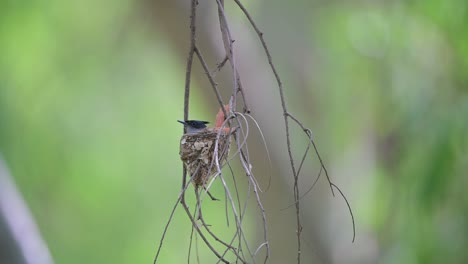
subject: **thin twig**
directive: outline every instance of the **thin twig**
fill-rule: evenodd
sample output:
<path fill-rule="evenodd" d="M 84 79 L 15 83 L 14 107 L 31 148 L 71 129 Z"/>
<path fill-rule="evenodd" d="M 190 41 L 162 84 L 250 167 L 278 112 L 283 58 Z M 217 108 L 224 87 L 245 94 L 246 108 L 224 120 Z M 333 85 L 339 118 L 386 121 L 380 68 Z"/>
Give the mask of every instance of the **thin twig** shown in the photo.
<path fill-rule="evenodd" d="M 302 228 L 300 216 L 299 189 L 298 180 L 298 176 L 294 162 L 291 148 L 290 131 L 288 120 L 288 112 L 283 89 L 283 85 L 275 66 L 273 63 L 271 55 L 263 36 L 263 33 L 260 31 L 248 12 L 239 0 L 234 0 L 250 22 L 257 34 L 263 47 L 267 57 L 268 62 L 276 80 L 280 95 L 280 98 L 283 111 L 283 116 L 285 125 L 287 150 L 288 154 L 294 181 L 294 198 L 296 202 L 296 222 L 297 228 L 296 232 L 297 236 L 297 263 L 299 264 L 301 261 L 301 238 Z"/>
<path fill-rule="evenodd" d="M 191 76 L 192 67 L 194 50 L 196 41 L 196 8 L 198 4 L 198 0 L 191 0 L 190 28 L 190 45 L 186 68 L 185 84 L 184 95 L 184 120 L 188 120 L 189 112 L 189 107 Z M 184 165 L 183 171 L 182 184 L 182 188 L 184 188 L 186 181 L 187 175 L 187 171 Z M 181 203 L 185 203 L 185 196 L 183 195 L 181 199 Z M 184 133 L 187 131 L 184 125 Z"/>
<path fill-rule="evenodd" d="M 224 103 L 221 97 L 221 95 L 218 89 L 217 84 L 214 79 L 214 78 L 210 72 L 207 64 L 200 50 L 195 46 L 194 51 L 198 58 L 204 70 L 216 96 L 219 104 L 222 110 L 225 117 L 227 117 L 228 116 L 226 111 L 224 107 Z"/>
<path fill-rule="evenodd" d="M 191 230 L 191 232 L 189 242 L 188 254 L 187 258 L 187 262 L 188 264 L 190 263 L 191 253 L 193 238 L 194 232 L 194 228 L 192 225 Z M 195 209 L 194 214 L 195 216 L 196 211 Z"/>
<path fill-rule="evenodd" d="M 217 74 L 224 66 L 227 61 L 228 61 L 228 56 L 225 56 L 223 60 L 219 63 L 217 64 L 216 69 L 211 72 L 211 73 L 213 76 Z"/>
<path fill-rule="evenodd" d="M 332 182 L 328 174 L 328 172 L 325 166 L 314 141 L 312 137 L 312 134 L 309 129 L 304 126 L 299 120 L 292 115 L 288 113 L 288 116 L 300 126 L 309 138 L 309 140 L 312 144 L 314 148 L 316 154 L 322 167 L 323 168 L 333 196 L 335 196 L 332 186 Z"/>
<path fill-rule="evenodd" d="M 272 170 L 272 163 L 269 150 L 267 144 L 262 130 L 256 119 L 251 115 L 250 114 L 246 114 L 247 118 L 248 117 L 253 121 L 257 128 L 259 132 L 262 139 L 263 145 L 264 145 L 268 160 L 269 164 L 268 163 L 270 171 Z M 265 192 L 269 190 L 271 184 L 271 180 L 272 178 L 270 173 L 268 173 L 269 177 L 268 178 L 268 183 L 266 189 L 265 187 Z"/>
<path fill-rule="evenodd" d="M 255 264 L 255 259 L 254 259 L 249 247 L 242 228 L 242 212 L 238 213 L 235 206 L 229 189 L 221 173 L 219 173 L 216 176 L 220 178 L 223 184 L 226 193 L 230 201 L 236 223 L 237 231 L 239 235 L 239 238 L 244 240 L 247 248 Z M 217 158 L 218 153 L 217 148 L 219 144 L 215 144 L 215 148 L 214 152 L 215 156 L 214 160 L 218 171 L 219 172 L 221 171 L 218 156 Z M 244 166 L 244 169 L 247 175 L 252 175 L 250 170 L 250 166 L 248 167 Z M 238 140 L 237 133 L 234 133 L 234 136 L 238 145 L 238 149 L 242 149 L 241 145 L 240 145 Z M 266 218 L 264 214 L 264 209 L 262 214 L 265 221 L 264 223 L 265 235 L 266 238 Z M 225 127 L 227 122 L 230 120 L 225 120 L 221 127 Z M 262 208 L 261 202 L 258 196 L 257 202 L 260 206 Z M 240 157 L 241 163 L 245 164 L 244 160 Z M 246 118 L 242 115 L 241 115 L 245 122 L 247 122 Z M 218 133 L 217 142 L 219 139 L 220 133 Z M 253 185 L 256 185 L 255 181 Z M 246 142 L 244 140 L 243 144 Z M 243 132 L 243 129 L 240 130 Z M 247 132 L 248 134 L 248 129 Z"/>
<path fill-rule="evenodd" d="M 235 58 L 233 55 L 233 44 L 234 40 L 232 38 L 225 13 L 224 12 L 224 0 L 216 0 L 218 7 L 218 15 L 220 24 L 220 28 L 223 42 L 226 54 L 230 63 L 233 73 L 233 78 L 232 97 L 232 106 L 231 111 L 235 111 L 237 100 L 237 91 L 238 87 L 237 80 L 238 82 L 237 74 L 237 70 L 235 62 Z"/>
<path fill-rule="evenodd" d="M 224 11 L 224 0 L 216 0 L 218 7 L 218 15 L 220 23 L 220 28 L 225 49 L 226 55 L 230 63 L 233 72 L 233 76 L 232 99 L 232 106 L 231 111 L 235 111 L 237 101 L 236 96 L 239 91 L 242 97 L 244 106 L 243 113 L 250 113 L 250 109 L 248 106 L 247 100 L 242 84 L 241 80 L 240 75 L 237 69 L 235 59 L 236 61 L 236 57 L 234 54 L 233 46 L 234 40 L 230 32 L 229 26 L 226 15 Z"/>
<path fill-rule="evenodd" d="M 220 255 L 217 251 L 211 244 L 204 235 L 196 223 L 196 221 L 192 216 L 186 203 L 183 203 L 182 205 L 190 219 L 193 225 L 200 236 L 205 243 L 212 252 L 224 263 L 230 264 L 229 263 L 229 262 Z"/>
<path fill-rule="evenodd" d="M 157 252 L 153 263 L 155 264 L 156 263 L 160 253 L 164 240 L 170 224 L 174 215 L 176 209 L 184 196 L 186 190 L 190 185 L 190 180 L 184 187 L 180 193 L 176 202 L 175 205 L 174 205 L 169 218 L 164 229 L 162 237 L 161 237 Z"/>
<path fill-rule="evenodd" d="M 223 245 L 227 248 L 231 250 L 242 262 L 242 263 L 246 263 L 238 254 L 236 248 L 235 248 L 230 244 L 227 243 L 222 240 L 211 231 L 208 226 L 205 222 L 203 216 L 201 208 L 200 199 L 198 192 L 196 192 L 197 204 L 198 204 L 197 209 L 198 207 L 198 218 L 202 223 L 203 226 L 207 231 L 215 240 Z"/>
<path fill-rule="evenodd" d="M 336 186 L 330 179 L 326 168 L 311 135 L 310 130 L 305 128 L 300 121 L 290 114 L 287 109 L 284 93 L 283 85 L 275 66 L 272 61 L 271 55 L 263 36 L 263 32 L 261 32 L 249 13 L 240 1 L 241 0 L 234 0 L 247 18 L 257 34 L 259 38 L 267 57 L 268 62 L 277 82 L 282 107 L 286 133 L 286 140 L 287 148 L 294 180 L 294 196 L 296 208 L 297 234 L 297 241 L 298 245 L 297 256 L 297 263 L 301 263 L 301 237 L 300 239 L 302 228 L 300 218 L 300 198 L 298 185 L 299 173 L 308 151 L 309 147 L 308 145 L 306 152 L 303 157 L 299 169 L 296 171 L 291 150 L 291 146 L 289 129 L 288 117 L 295 121 L 303 130 L 309 138 L 309 139 L 313 146 L 316 154 L 325 173 L 330 186 L 331 191 L 334 197 L 334 192 L 332 186 Z M 344 194 L 338 189 L 345 200 L 347 204 L 351 214 L 353 222 L 353 232 L 355 228 L 354 219 L 351 208 Z M 354 235 L 353 240 L 354 242 Z"/>
<path fill-rule="evenodd" d="M 337 189 L 345 201 L 346 203 L 351 216 L 353 231 L 353 235 L 352 242 L 356 241 L 355 240 L 356 233 L 355 228 L 355 222 L 353 212 L 352 213 L 351 207 L 346 197 L 343 193 L 340 188 L 333 183 L 332 182 L 332 186 Z"/>

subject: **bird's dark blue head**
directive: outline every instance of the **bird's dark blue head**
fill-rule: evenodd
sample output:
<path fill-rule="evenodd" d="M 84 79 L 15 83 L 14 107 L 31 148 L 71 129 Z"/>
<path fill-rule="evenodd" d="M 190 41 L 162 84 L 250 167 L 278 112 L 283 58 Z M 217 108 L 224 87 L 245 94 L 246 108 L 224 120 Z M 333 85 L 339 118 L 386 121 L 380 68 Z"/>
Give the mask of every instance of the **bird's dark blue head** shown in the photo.
<path fill-rule="evenodd" d="M 206 124 L 210 123 L 206 121 L 192 120 L 188 120 L 182 121 L 178 120 L 178 122 L 184 124 L 184 125 L 187 129 L 187 133 L 196 133 L 203 132 L 206 128 L 207 127 Z"/>

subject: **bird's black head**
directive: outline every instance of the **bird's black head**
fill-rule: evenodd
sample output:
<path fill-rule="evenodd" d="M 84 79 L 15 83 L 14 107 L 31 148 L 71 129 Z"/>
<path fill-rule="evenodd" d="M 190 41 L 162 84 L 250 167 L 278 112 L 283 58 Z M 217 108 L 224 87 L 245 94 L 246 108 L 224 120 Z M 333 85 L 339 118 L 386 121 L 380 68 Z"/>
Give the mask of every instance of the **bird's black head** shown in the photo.
<path fill-rule="evenodd" d="M 206 124 L 210 123 L 206 121 L 192 120 L 188 120 L 182 121 L 178 120 L 178 122 L 184 124 L 187 128 L 187 132 L 190 133 L 194 133 L 203 131 L 207 126 L 206 125 Z"/>

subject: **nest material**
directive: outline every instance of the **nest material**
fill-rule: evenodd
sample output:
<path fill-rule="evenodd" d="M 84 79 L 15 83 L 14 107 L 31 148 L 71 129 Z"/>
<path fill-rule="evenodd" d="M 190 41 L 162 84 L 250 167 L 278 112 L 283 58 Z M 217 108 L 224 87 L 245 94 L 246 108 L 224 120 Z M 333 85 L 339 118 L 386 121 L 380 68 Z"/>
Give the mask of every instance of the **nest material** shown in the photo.
<path fill-rule="evenodd" d="M 218 152 L 217 156 L 219 161 L 219 165 L 222 166 L 223 162 L 226 158 L 229 151 L 230 139 L 229 134 L 222 132 L 218 135 L 218 131 L 205 131 L 205 132 L 193 134 L 184 134 L 181 139 L 180 144 L 180 156 L 196 187 L 205 186 L 210 177 L 217 172 L 217 168 L 215 160 L 215 145 L 218 144 L 217 152 Z"/>

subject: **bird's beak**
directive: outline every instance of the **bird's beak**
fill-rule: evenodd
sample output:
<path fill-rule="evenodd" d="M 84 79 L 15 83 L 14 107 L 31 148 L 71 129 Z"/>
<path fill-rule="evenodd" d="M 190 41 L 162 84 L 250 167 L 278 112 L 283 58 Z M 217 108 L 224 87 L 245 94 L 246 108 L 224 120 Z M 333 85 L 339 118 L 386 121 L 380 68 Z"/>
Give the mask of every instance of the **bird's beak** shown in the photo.
<path fill-rule="evenodd" d="M 176 120 L 180 123 L 186 125 L 186 122 L 184 121 Z"/>

